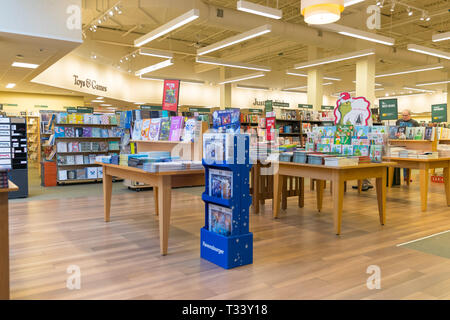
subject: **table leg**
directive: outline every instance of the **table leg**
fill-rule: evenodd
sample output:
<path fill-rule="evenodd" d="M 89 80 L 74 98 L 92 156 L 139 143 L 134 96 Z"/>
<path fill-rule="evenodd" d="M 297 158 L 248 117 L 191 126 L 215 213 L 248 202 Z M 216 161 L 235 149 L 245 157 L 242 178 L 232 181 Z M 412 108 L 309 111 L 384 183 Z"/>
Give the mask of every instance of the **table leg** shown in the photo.
<path fill-rule="evenodd" d="M 282 183 L 282 209 L 285 210 L 287 209 L 287 182 L 288 176 L 283 176 Z"/>
<path fill-rule="evenodd" d="M 10 296 L 10 280 L 9 251 L 9 224 L 8 201 L 8 192 L 0 193 L 0 300 L 9 300 Z"/>
<path fill-rule="evenodd" d="M 383 174 L 381 178 L 376 178 L 376 190 L 377 194 L 378 206 L 380 222 L 381 225 L 385 225 L 386 217 L 386 171 L 383 167 Z"/>
<path fill-rule="evenodd" d="M 406 183 L 408 187 L 410 185 L 411 175 L 411 169 L 407 169 L 406 172 L 407 173 L 406 176 L 407 174 L 406 180 L 407 178 L 406 182 L 408 183 Z"/>
<path fill-rule="evenodd" d="M 337 174 L 335 174 L 333 178 L 333 212 L 334 226 L 336 234 L 337 235 L 339 235 L 341 231 L 342 215 L 343 204 L 344 192 L 344 182 L 341 177 Z"/>
<path fill-rule="evenodd" d="M 103 179 L 103 188 L 104 208 L 104 218 L 105 222 L 109 222 L 110 220 L 111 199 L 112 191 L 112 176 L 107 173 L 107 168 L 104 168 Z"/>
<path fill-rule="evenodd" d="M 322 180 L 316 180 L 316 188 L 317 206 L 317 210 L 320 212 L 322 209 L 323 197 L 324 181 Z"/>
<path fill-rule="evenodd" d="M 444 168 L 443 176 L 444 180 L 445 190 L 446 194 L 447 206 L 450 206 L 450 169 L 449 167 L 445 167 L 447 168 Z M 449 165 L 450 167 L 450 163 L 449 161 Z"/>
<path fill-rule="evenodd" d="M 280 204 L 282 188 L 282 182 L 283 176 L 281 176 L 277 173 L 276 172 L 273 176 L 273 201 L 272 206 L 273 216 L 274 218 L 278 218 L 278 216 L 280 208 Z"/>
<path fill-rule="evenodd" d="M 360 194 L 362 190 L 362 180 L 358 180 L 358 193 Z"/>
<path fill-rule="evenodd" d="M 389 175 L 388 179 L 389 179 L 388 183 L 388 187 L 391 188 L 393 184 L 394 176 L 394 169 L 396 168 L 392 167 L 389 167 L 388 170 L 388 175 Z"/>
<path fill-rule="evenodd" d="M 168 242 L 170 225 L 171 203 L 171 176 L 159 176 L 158 186 L 159 208 L 159 220 L 160 242 L 160 249 L 162 255 L 166 255 L 168 250 Z"/>
<path fill-rule="evenodd" d="M 310 179 L 310 191 L 314 191 L 314 189 L 315 179 Z"/>
<path fill-rule="evenodd" d="M 158 215 L 159 215 L 159 202 L 158 191 L 158 187 L 154 186 L 153 189 L 154 193 L 155 207 L 155 214 Z"/>
<path fill-rule="evenodd" d="M 304 206 L 304 179 L 305 178 L 301 177 L 299 179 L 299 183 L 298 190 L 299 188 L 298 205 L 301 208 L 305 207 Z"/>
<path fill-rule="evenodd" d="M 420 173 L 420 182 L 421 202 L 421 210 L 426 212 L 427 208 L 427 196 L 428 192 L 429 174 L 429 170 L 428 166 L 423 167 L 425 168 L 421 168 Z"/>

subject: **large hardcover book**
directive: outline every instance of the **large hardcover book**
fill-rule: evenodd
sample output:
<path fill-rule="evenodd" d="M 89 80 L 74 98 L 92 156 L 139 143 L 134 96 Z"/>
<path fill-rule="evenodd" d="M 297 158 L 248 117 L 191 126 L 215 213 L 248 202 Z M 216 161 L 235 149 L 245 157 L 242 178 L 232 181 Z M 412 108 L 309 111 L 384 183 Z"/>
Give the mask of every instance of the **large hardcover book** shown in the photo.
<path fill-rule="evenodd" d="M 101 136 L 101 129 L 99 128 L 92 128 L 92 137 L 100 138 Z"/>
<path fill-rule="evenodd" d="M 72 141 L 72 152 L 78 152 L 82 151 L 80 149 L 80 145 L 78 141 L 74 141 L 73 143 Z"/>
<path fill-rule="evenodd" d="M 425 131 L 425 127 L 416 127 L 415 130 L 414 140 L 424 140 Z"/>
<path fill-rule="evenodd" d="M 141 135 L 142 126 L 143 122 L 142 120 L 136 120 L 134 123 L 133 127 L 132 136 L 132 140 L 141 140 L 142 136 Z"/>
<path fill-rule="evenodd" d="M 405 130 L 406 139 L 409 140 L 414 140 L 415 134 L 415 128 L 413 127 L 406 127 Z"/>
<path fill-rule="evenodd" d="M 83 130 L 83 137 L 92 137 L 92 127 L 84 127 Z"/>
<path fill-rule="evenodd" d="M 149 131 L 149 140 L 152 141 L 158 141 L 160 132 L 161 119 L 159 118 L 154 118 L 152 119 L 151 119 Z"/>
<path fill-rule="evenodd" d="M 183 117 L 181 116 L 177 116 L 175 117 L 171 117 L 171 121 L 169 139 L 171 141 L 180 141 L 181 133 L 183 125 Z"/>
<path fill-rule="evenodd" d="M 75 131 L 73 127 L 66 127 L 65 130 L 65 137 L 75 137 Z"/>
<path fill-rule="evenodd" d="M 65 137 L 65 128 L 61 126 L 55 126 L 55 130 L 54 137 L 57 138 L 61 137 Z"/>
<path fill-rule="evenodd" d="M 435 135 L 435 128 L 433 127 L 426 127 L 425 130 L 424 138 L 425 140 L 434 141 Z"/>
<path fill-rule="evenodd" d="M 353 128 L 355 128 L 351 125 L 341 125 L 337 126 L 334 142 L 334 144 L 346 145 L 350 145 L 353 134 Z"/>
<path fill-rule="evenodd" d="M 80 165 L 84 164 L 84 162 L 83 155 L 75 155 L 75 164 Z"/>
<path fill-rule="evenodd" d="M 62 181 L 67 180 L 67 170 L 58 170 L 58 180 Z"/>
<path fill-rule="evenodd" d="M 232 224 L 233 218 L 231 209 L 216 205 L 210 204 L 208 205 L 209 231 L 211 231 L 220 234 L 224 236 L 230 236 L 232 233 Z"/>
<path fill-rule="evenodd" d="M 149 134 L 151 119 L 144 119 L 143 121 L 141 133 L 141 140 L 149 140 Z"/>
<path fill-rule="evenodd" d="M 67 149 L 67 143 L 62 141 L 58 141 L 56 145 L 57 147 L 57 152 L 59 153 L 63 153 L 68 152 Z"/>
<path fill-rule="evenodd" d="M 230 171 L 213 169 L 209 169 L 209 195 L 213 197 L 224 199 L 231 199 L 233 196 L 233 173 Z"/>
<path fill-rule="evenodd" d="M 76 127 L 75 130 L 75 137 L 83 137 L 83 131 L 84 131 L 82 127 Z"/>
<path fill-rule="evenodd" d="M 70 155 L 66 157 L 66 164 L 69 165 L 75 165 L 75 156 L 71 155 Z"/>
<path fill-rule="evenodd" d="M 167 141 L 169 140 L 170 130 L 171 123 L 169 118 L 161 118 L 160 125 L 160 131 L 159 140 L 162 141 Z"/>
<path fill-rule="evenodd" d="M 191 119 L 187 119 L 185 123 L 185 127 L 183 132 L 182 141 L 189 142 L 194 142 L 195 136 L 195 132 L 196 124 L 197 122 L 195 118 L 189 118 Z"/>

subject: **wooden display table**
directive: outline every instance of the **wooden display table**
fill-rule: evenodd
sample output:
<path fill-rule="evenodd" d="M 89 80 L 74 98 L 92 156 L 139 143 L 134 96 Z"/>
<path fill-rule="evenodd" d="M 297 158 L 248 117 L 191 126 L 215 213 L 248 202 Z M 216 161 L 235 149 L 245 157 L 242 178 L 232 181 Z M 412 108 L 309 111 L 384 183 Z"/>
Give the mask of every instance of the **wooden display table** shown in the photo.
<path fill-rule="evenodd" d="M 9 221 L 8 198 L 8 192 L 18 191 L 19 189 L 15 184 L 10 181 L 8 188 L 0 188 L 0 300 L 9 300 L 10 294 L 10 287 L 9 280 L 10 276 L 9 259 Z"/>
<path fill-rule="evenodd" d="M 450 158 L 424 159 L 405 158 L 387 157 L 383 157 L 383 160 L 395 162 L 389 168 L 389 189 L 392 185 L 393 173 L 394 168 L 404 168 L 420 170 L 420 183 L 421 205 L 421 210 L 426 212 L 427 208 L 427 202 L 429 179 L 429 169 L 444 168 L 444 181 L 446 196 L 447 206 L 450 206 L 450 183 L 449 174 Z"/>
<path fill-rule="evenodd" d="M 193 183 L 194 184 L 204 181 L 204 170 L 189 170 L 165 172 L 153 173 L 147 172 L 141 169 L 131 167 L 95 162 L 103 167 L 103 185 L 104 207 L 104 218 L 105 222 L 110 222 L 110 216 L 112 189 L 112 181 L 113 177 L 117 177 L 145 183 L 154 187 L 155 203 L 156 213 L 159 217 L 160 245 L 161 254 L 166 256 L 168 249 L 168 240 L 170 223 L 171 203 L 171 191 L 172 187 L 178 187 Z"/>
<path fill-rule="evenodd" d="M 279 212 L 280 206 L 282 183 L 279 182 L 286 176 L 294 176 L 299 177 L 303 180 L 305 178 L 309 178 L 317 180 L 316 192 L 317 196 L 317 209 L 320 211 L 322 207 L 324 181 L 329 180 L 332 182 L 332 194 L 334 206 L 333 212 L 335 233 L 339 235 L 341 231 L 342 211 L 343 207 L 344 185 L 345 181 L 354 180 L 360 180 L 372 178 L 376 178 L 376 188 L 378 201 L 379 217 L 381 225 L 385 225 L 386 213 L 385 205 L 386 199 L 386 179 L 387 169 L 391 163 L 377 163 L 363 164 L 355 166 L 350 166 L 336 167 L 320 165 L 305 164 L 286 162 L 279 162 L 278 172 L 274 176 L 274 186 L 273 217 L 277 219 Z M 301 196 L 303 199 L 304 191 L 304 183 L 301 183 Z M 299 204 L 300 208 L 304 206 L 304 201 L 300 199 Z"/>

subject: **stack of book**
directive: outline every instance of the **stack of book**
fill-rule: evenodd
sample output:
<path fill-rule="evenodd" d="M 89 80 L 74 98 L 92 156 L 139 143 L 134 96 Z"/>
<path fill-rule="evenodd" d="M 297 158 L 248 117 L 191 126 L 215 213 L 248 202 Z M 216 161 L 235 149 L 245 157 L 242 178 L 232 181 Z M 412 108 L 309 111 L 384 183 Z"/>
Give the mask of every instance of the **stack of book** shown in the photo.
<path fill-rule="evenodd" d="M 406 150 L 404 147 L 391 147 L 390 150 L 389 155 L 390 153 L 390 157 L 398 158 L 400 156 L 400 152 Z"/>
<path fill-rule="evenodd" d="M 355 158 L 359 159 L 358 160 L 358 163 L 361 164 L 371 163 L 371 159 L 370 156 L 360 156 Z"/>
<path fill-rule="evenodd" d="M 143 170 L 149 172 L 164 172 L 181 170 L 185 170 L 187 168 L 186 167 L 183 163 L 179 162 L 172 161 L 170 162 L 152 162 L 144 163 Z"/>
<path fill-rule="evenodd" d="M 7 172 L 8 174 L 8 169 L 3 167 L 0 167 L 0 188 L 8 188 L 8 177 Z"/>
<path fill-rule="evenodd" d="M 417 154 L 417 158 L 420 159 L 435 159 L 439 158 L 439 153 L 437 152 L 425 152 Z"/>
<path fill-rule="evenodd" d="M 444 145 L 446 144 L 440 145 L 442 144 L 438 145 L 438 156 L 441 157 L 450 157 L 450 145 Z"/>
<path fill-rule="evenodd" d="M 356 157 L 328 157 L 324 159 L 324 162 L 325 166 L 351 166 L 358 165 L 358 158 Z"/>

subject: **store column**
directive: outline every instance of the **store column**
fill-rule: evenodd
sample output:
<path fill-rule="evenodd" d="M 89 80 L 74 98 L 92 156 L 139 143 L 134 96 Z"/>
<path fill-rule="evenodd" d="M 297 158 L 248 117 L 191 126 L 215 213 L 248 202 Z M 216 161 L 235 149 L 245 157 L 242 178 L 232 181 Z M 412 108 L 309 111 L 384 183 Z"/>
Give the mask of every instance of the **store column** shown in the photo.
<path fill-rule="evenodd" d="M 450 122 L 450 83 L 447 83 L 447 102 L 446 100 L 447 106 L 447 122 Z M 447 78 L 448 80 L 450 77 L 450 73 L 449 71 Z"/>
<path fill-rule="evenodd" d="M 372 55 L 359 60 L 356 65 L 356 97 L 364 97 L 370 102 L 372 107 L 373 107 L 376 101 L 375 90 L 375 67 L 376 59 L 374 55 Z"/>
<path fill-rule="evenodd" d="M 312 69 L 308 71 L 307 85 L 308 86 L 307 90 L 308 102 L 306 103 L 313 105 L 314 110 L 321 110 L 323 99 L 323 71 L 319 68 L 315 68 L 317 69 Z M 308 49 L 308 60 L 320 59 L 322 54 L 322 50 L 316 47 L 309 46 Z"/>
<path fill-rule="evenodd" d="M 231 83 L 227 83 L 229 84 L 224 84 L 220 86 L 220 107 L 221 109 L 225 109 L 225 107 L 231 107 L 231 94 L 232 92 Z M 224 68 L 226 67 L 221 67 L 220 70 L 220 81 L 224 81 L 225 79 L 229 77 L 229 72 Z"/>

